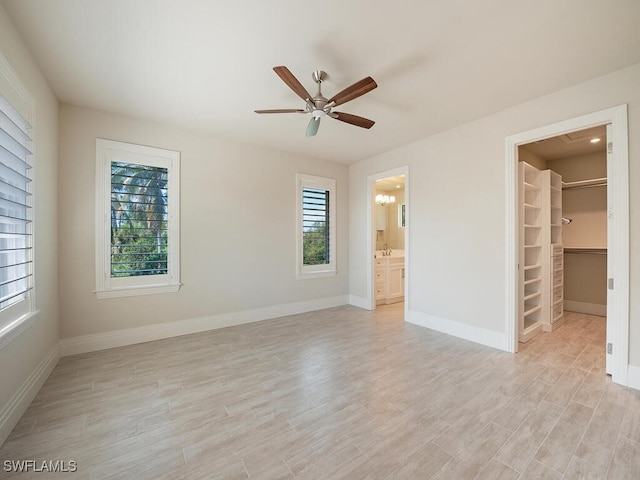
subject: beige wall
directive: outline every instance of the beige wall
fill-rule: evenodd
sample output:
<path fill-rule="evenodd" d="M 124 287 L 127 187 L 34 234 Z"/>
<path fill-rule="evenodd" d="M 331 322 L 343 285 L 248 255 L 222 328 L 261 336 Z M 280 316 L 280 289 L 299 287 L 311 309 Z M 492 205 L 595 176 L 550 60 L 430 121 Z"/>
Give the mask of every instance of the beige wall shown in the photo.
<path fill-rule="evenodd" d="M 34 259 L 36 307 L 39 311 L 34 325 L 0 352 L 0 413 L 10 400 L 44 359 L 56 348 L 58 341 L 58 266 L 57 249 L 58 245 L 57 212 L 57 140 L 58 128 L 57 124 L 58 104 L 49 87 L 8 18 L 4 9 L 0 4 L 0 53 L 4 55 L 24 86 L 35 100 L 34 139 L 35 158 L 34 203 L 34 214 L 36 221 L 34 232 Z"/>
<path fill-rule="evenodd" d="M 61 336 L 65 338 L 161 323 L 344 295 L 348 294 L 348 171 L 346 166 L 216 139 L 208 135 L 187 132 L 173 127 L 62 104 L 60 108 L 60 250 L 60 298 Z M 94 232 L 95 146 L 97 137 L 181 151 L 181 262 L 183 286 L 179 293 L 98 300 L 93 291 L 95 287 Z M 335 178 L 337 182 L 337 277 L 296 281 L 295 258 L 296 172 Z"/>
<path fill-rule="evenodd" d="M 589 313 L 589 305 L 586 309 L 582 308 L 579 304 L 607 305 L 607 255 L 579 254 L 564 254 L 564 300 L 570 302 L 567 309 Z"/>
<path fill-rule="evenodd" d="M 520 146 L 518 149 L 518 161 L 527 163 L 530 165 L 535 167 L 540 170 L 545 170 L 550 167 L 547 167 L 547 161 L 527 149 L 526 147 Z"/>
<path fill-rule="evenodd" d="M 409 219 L 409 312 L 450 321 L 486 332 L 504 332 L 506 323 L 505 222 L 505 137 L 585 114 L 627 103 L 629 115 L 630 230 L 630 362 L 640 367 L 640 237 L 640 64 L 517 106 L 354 164 L 350 166 L 351 271 L 350 290 L 352 295 L 366 298 L 368 289 L 366 270 L 366 229 L 367 175 L 408 164 L 411 190 Z"/>
<path fill-rule="evenodd" d="M 563 190 L 563 215 L 573 219 L 573 223 L 563 226 L 563 245 L 570 248 L 607 248 L 607 187 L 594 187 L 588 188 Z M 606 153 L 583 155 L 548 161 L 548 167 L 561 175 L 564 182 L 570 182 L 600 178 L 607 178 Z"/>

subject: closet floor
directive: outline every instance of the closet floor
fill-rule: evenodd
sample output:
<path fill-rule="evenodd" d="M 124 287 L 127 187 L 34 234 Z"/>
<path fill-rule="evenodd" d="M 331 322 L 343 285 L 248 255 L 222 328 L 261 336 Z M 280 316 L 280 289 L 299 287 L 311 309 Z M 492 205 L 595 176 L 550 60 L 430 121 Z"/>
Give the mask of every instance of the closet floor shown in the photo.
<path fill-rule="evenodd" d="M 602 318 L 567 314 L 567 323 L 551 334 L 542 334 L 521 347 L 519 354 L 509 354 L 401 321 L 403 304 L 382 306 L 371 312 L 347 306 L 82 355 L 63 357 L 0 451 L 1 469 L 11 460 L 77 461 L 77 472 L 71 474 L 27 472 L 18 478 L 134 479 L 294 479 L 546 479 L 593 478 L 619 480 L 640 478 L 640 392 L 613 384 L 604 373 Z"/>

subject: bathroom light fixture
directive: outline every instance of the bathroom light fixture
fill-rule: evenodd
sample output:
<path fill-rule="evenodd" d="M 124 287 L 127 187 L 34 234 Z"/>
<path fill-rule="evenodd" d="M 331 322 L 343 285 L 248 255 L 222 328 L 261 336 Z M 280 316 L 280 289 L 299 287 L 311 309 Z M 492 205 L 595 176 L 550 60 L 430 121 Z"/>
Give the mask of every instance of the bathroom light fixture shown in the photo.
<path fill-rule="evenodd" d="M 382 194 L 377 194 L 375 198 L 376 203 L 380 205 L 381 206 L 383 206 L 389 203 L 395 203 L 395 196 L 384 195 Z"/>
<path fill-rule="evenodd" d="M 589 141 L 592 143 L 596 143 L 600 142 L 600 138 L 594 138 Z"/>

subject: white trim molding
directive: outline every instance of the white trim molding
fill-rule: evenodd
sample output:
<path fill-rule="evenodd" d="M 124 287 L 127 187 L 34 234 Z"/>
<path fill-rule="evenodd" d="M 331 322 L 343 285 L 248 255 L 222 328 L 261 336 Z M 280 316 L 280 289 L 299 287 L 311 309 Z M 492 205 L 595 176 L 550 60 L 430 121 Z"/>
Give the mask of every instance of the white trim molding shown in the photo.
<path fill-rule="evenodd" d="M 57 342 L 45 357 L 41 361 L 35 369 L 9 401 L 0 411 L 0 446 L 6 440 L 13 429 L 27 409 L 57 364 L 61 356 L 60 342 Z"/>
<path fill-rule="evenodd" d="M 368 310 L 370 310 L 369 305 L 369 300 L 366 298 L 354 295 L 349 295 L 349 304 L 356 307 Z"/>
<path fill-rule="evenodd" d="M 635 389 L 640 390 L 640 366 L 637 366 L 629 364 L 628 366 L 627 381 L 627 386 Z"/>
<path fill-rule="evenodd" d="M 133 328 L 67 338 L 61 340 L 62 346 L 62 355 L 67 356 L 157 340 L 255 322 L 345 305 L 349 304 L 347 295 L 337 296 L 235 312 L 219 314 Z"/>
<path fill-rule="evenodd" d="M 21 317 L 0 329 L 0 350 L 1 350 L 28 330 L 34 324 L 36 319 L 38 318 L 39 310 L 36 310 Z"/>
<path fill-rule="evenodd" d="M 575 131 L 603 125 L 610 125 L 611 138 L 606 139 L 614 145 L 607 164 L 608 190 L 608 212 L 609 222 L 615 221 L 615 228 L 608 228 L 608 276 L 615 279 L 615 289 L 609 291 L 607 305 L 607 318 L 608 342 L 614 345 L 611 361 L 611 374 L 614 382 L 623 385 L 627 385 L 629 349 L 629 163 L 627 104 L 573 118 L 510 136 L 505 139 L 505 179 L 506 183 L 505 196 L 505 264 L 506 296 L 505 329 L 508 341 L 508 351 L 517 353 L 518 345 L 517 318 L 518 281 L 518 243 L 517 174 L 518 146 Z"/>
<path fill-rule="evenodd" d="M 582 302 L 568 300 L 564 300 L 564 304 L 563 309 L 567 311 L 599 316 L 606 316 L 607 312 L 606 313 L 607 305 Z"/>
<path fill-rule="evenodd" d="M 500 350 L 507 351 L 508 340 L 505 333 L 490 330 L 451 320 L 438 317 L 420 312 L 409 310 L 406 321 L 413 324 L 453 336 Z"/>

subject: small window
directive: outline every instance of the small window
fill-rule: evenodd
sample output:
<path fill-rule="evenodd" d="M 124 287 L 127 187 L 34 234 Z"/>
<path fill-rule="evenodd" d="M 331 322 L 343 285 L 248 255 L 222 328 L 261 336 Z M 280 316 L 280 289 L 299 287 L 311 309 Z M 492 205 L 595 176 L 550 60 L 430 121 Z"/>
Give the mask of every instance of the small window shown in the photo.
<path fill-rule="evenodd" d="M 97 234 L 96 239 L 97 293 L 99 298 L 158 293 L 176 292 L 179 288 L 179 152 L 99 139 L 97 143 Z"/>
<path fill-rule="evenodd" d="M 336 275 L 335 218 L 335 180 L 297 173 L 297 278 L 310 278 Z"/>

